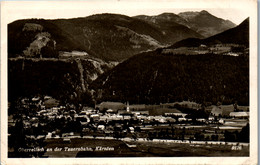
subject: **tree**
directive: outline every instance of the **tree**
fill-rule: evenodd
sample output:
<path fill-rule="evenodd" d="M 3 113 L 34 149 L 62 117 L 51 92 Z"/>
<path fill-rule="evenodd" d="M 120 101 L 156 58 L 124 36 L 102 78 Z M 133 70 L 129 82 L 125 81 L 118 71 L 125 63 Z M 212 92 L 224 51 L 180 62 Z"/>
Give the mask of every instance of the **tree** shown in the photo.
<path fill-rule="evenodd" d="M 9 141 L 9 145 L 15 147 L 14 148 L 15 156 L 21 157 L 26 156 L 28 156 L 28 153 L 23 153 L 18 151 L 18 150 L 20 147 L 25 148 L 27 145 L 27 143 L 25 135 L 25 131 L 23 121 L 20 117 L 20 119 L 18 119 L 12 132 L 11 135 L 10 140 L 12 141 Z M 11 142 L 11 145 L 10 144 Z"/>
<path fill-rule="evenodd" d="M 132 134 L 132 138 L 134 139 L 135 142 L 137 139 L 137 135 L 136 134 Z"/>
<path fill-rule="evenodd" d="M 58 54 L 59 55 L 57 50 L 55 49 L 55 45 L 54 41 L 50 40 L 47 44 L 46 46 L 41 48 L 41 53 L 42 57 L 49 58 L 58 58 Z"/>
<path fill-rule="evenodd" d="M 234 134 L 228 131 L 225 131 L 224 135 L 226 143 L 227 142 L 232 142 L 236 141 Z"/>
<path fill-rule="evenodd" d="M 116 131 L 114 133 L 114 138 L 118 139 L 117 140 L 121 137 L 120 132 Z"/>
<path fill-rule="evenodd" d="M 151 142 L 154 138 L 154 134 L 151 132 L 149 132 L 147 138 L 147 140 L 151 140 Z"/>
<path fill-rule="evenodd" d="M 238 140 L 241 142 L 248 142 L 249 144 L 250 138 L 250 131 L 249 133 L 250 129 L 249 124 L 248 124 L 244 127 L 243 127 L 241 131 L 238 135 Z"/>
<path fill-rule="evenodd" d="M 185 127 L 183 127 L 182 132 L 182 139 L 183 141 L 185 136 L 186 130 L 185 132 Z"/>

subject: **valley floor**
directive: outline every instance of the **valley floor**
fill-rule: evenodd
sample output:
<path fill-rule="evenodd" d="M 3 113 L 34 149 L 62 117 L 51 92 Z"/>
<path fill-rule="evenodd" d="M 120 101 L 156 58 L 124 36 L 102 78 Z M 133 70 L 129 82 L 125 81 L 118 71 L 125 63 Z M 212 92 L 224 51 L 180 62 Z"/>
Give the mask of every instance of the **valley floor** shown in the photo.
<path fill-rule="evenodd" d="M 70 138 L 70 143 L 66 143 L 63 138 L 56 138 L 48 139 L 47 144 L 42 153 L 38 154 L 32 152 L 27 156 L 52 157 L 52 158 L 59 157 L 174 157 L 213 156 L 217 157 L 219 156 L 223 157 L 228 156 L 249 156 L 249 143 L 240 143 L 208 141 L 193 141 L 169 140 L 155 139 L 151 141 L 144 139 L 138 139 L 134 140 L 129 138 L 122 138 L 117 140 L 111 137 L 98 137 L 94 138 L 89 136 L 86 136 L 82 138 L 74 136 Z M 15 157 L 13 152 L 9 152 L 9 157 Z M 22 151 L 24 149 L 19 149 Z"/>

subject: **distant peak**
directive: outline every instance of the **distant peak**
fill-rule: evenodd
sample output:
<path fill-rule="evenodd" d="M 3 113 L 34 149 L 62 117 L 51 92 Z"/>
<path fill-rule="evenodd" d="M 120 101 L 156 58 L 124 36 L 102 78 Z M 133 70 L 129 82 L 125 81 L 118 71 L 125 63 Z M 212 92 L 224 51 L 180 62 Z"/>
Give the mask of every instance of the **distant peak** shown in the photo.
<path fill-rule="evenodd" d="M 199 13 L 205 14 L 209 14 L 209 12 L 205 10 L 203 10 Z"/>
<path fill-rule="evenodd" d="M 158 15 L 175 15 L 177 14 L 166 12 L 164 13 Z"/>

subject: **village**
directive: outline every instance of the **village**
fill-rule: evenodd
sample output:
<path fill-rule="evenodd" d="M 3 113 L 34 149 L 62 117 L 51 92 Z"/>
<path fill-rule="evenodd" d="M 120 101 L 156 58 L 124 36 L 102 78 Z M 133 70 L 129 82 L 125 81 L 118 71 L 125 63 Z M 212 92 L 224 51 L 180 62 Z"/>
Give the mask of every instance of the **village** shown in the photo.
<path fill-rule="evenodd" d="M 48 95 L 43 98 L 35 97 L 30 99 L 26 98 L 21 99 L 18 107 L 16 107 L 18 111 L 8 117 L 8 134 L 9 142 L 14 142 L 16 138 L 24 138 L 22 140 L 27 147 L 32 147 L 36 145 L 44 145 L 50 139 L 62 139 L 65 144 L 70 142 L 72 138 L 84 138 L 88 137 L 93 139 L 103 137 L 110 137 L 113 139 L 119 139 L 126 138 L 134 140 L 143 139 L 149 141 L 157 140 L 155 139 L 190 141 L 210 141 L 233 142 L 249 142 L 249 132 L 246 132 L 246 128 L 249 127 L 249 110 L 248 106 L 228 105 L 208 106 L 202 109 L 201 105 L 194 102 L 185 101 L 177 103 L 172 103 L 157 105 L 132 105 L 116 102 L 103 102 L 99 104 L 94 108 L 88 107 L 84 107 L 77 111 L 73 105 L 60 105 L 58 101 Z M 9 146 L 15 148 L 14 143 Z"/>

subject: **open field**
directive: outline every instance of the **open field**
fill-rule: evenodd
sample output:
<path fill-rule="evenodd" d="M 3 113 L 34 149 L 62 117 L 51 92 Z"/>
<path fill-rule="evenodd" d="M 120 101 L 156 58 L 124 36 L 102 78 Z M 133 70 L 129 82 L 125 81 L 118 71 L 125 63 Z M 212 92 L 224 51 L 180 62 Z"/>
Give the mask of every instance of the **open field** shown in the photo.
<path fill-rule="evenodd" d="M 182 112 L 178 110 L 174 108 L 175 109 L 171 108 L 159 108 L 155 109 L 150 109 L 149 112 L 150 117 L 151 116 L 155 116 L 164 115 L 166 113 L 180 113 Z"/>
<path fill-rule="evenodd" d="M 181 143 L 171 143 L 163 142 L 165 143 L 159 142 L 146 142 L 148 141 L 140 143 L 141 142 L 134 142 L 131 144 L 136 144 L 138 149 L 139 150 L 146 151 L 154 155 L 155 156 L 171 157 L 200 156 L 222 156 L 220 157 L 227 156 L 249 156 L 249 147 L 245 146 L 242 146 L 242 148 L 240 151 L 234 150 L 232 150 L 233 146 L 227 145 L 222 145 L 202 144 L 194 144 L 190 143 L 186 144 Z"/>
<path fill-rule="evenodd" d="M 220 144 L 216 142 L 200 142 L 178 141 L 157 140 L 151 141 L 140 139 L 136 141 L 128 139 L 117 140 L 113 139 L 106 139 L 76 138 L 72 138 L 70 142 L 66 142 L 61 138 L 57 139 L 50 139 L 46 140 L 47 145 L 43 148 L 45 152 L 42 157 L 50 157 L 54 158 L 59 157 L 176 157 L 199 156 L 249 156 L 249 146 L 241 144 L 240 145 L 233 143 L 224 143 L 224 142 Z"/>

